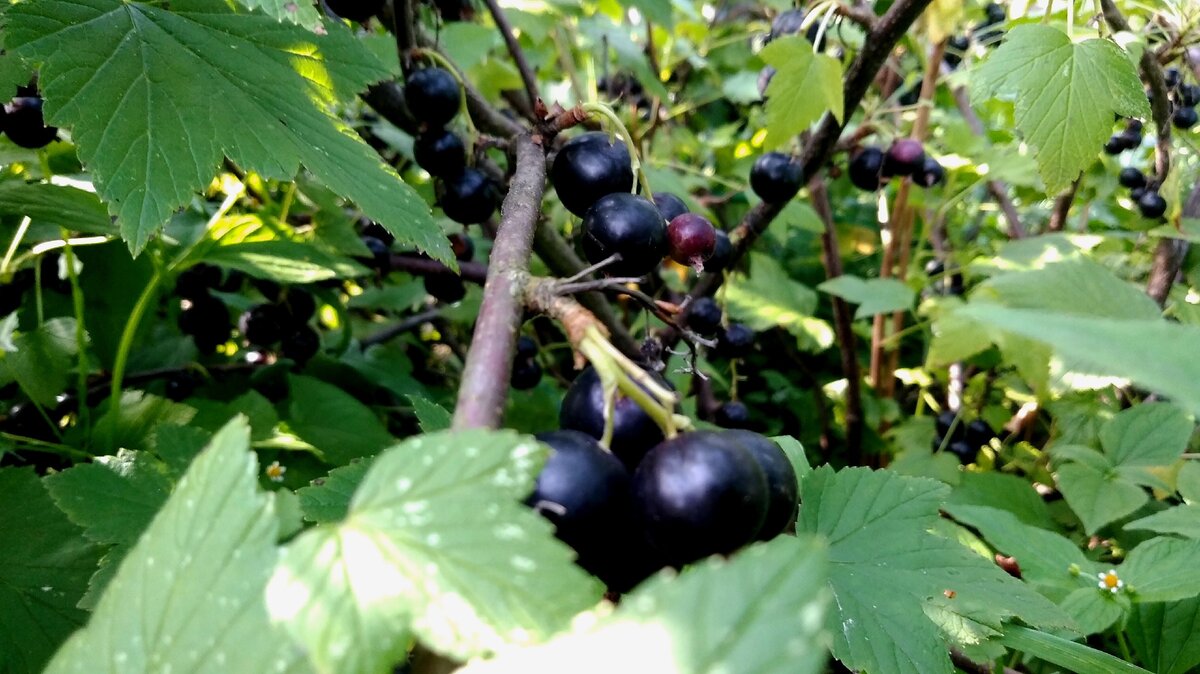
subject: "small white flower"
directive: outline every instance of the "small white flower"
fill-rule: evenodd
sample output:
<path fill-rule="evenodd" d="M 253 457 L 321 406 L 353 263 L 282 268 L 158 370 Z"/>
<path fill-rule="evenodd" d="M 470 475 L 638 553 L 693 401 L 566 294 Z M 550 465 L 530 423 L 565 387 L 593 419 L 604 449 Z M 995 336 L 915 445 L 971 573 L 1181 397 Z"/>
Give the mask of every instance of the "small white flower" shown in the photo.
<path fill-rule="evenodd" d="M 1106 590 L 1114 594 L 1120 591 L 1124 586 L 1124 582 L 1120 580 L 1115 570 L 1110 570 L 1106 572 L 1097 573 L 1098 581 L 1098 587 L 1102 590 Z"/>
<path fill-rule="evenodd" d="M 264 469 L 268 478 L 273 482 L 282 482 L 287 469 L 286 467 L 281 465 L 279 461 L 274 461 Z"/>

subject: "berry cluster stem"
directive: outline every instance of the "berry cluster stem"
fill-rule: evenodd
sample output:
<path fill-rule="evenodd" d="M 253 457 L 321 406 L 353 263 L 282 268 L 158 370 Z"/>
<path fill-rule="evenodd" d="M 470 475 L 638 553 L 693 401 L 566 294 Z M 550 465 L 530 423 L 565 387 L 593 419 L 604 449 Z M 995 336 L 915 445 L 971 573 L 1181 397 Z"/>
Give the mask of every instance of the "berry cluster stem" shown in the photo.
<path fill-rule="evenodd" d="M 623 123 L 610 107 L 600 103 L 591 102 L 580 105 L 581 109 L 594 118 L 604 120 L 611 124 L 610 132 L 615 131 L 628 144 L 631 160 L 631 164 L 635 177 L 635 181 L 631 188 L 631 193 L 636 193 L 639 183 L 644 194 L 649 199 L 653 193 L 649 183 L 648 177 L 640 160 L 640 153 L 631 135 Z"/>

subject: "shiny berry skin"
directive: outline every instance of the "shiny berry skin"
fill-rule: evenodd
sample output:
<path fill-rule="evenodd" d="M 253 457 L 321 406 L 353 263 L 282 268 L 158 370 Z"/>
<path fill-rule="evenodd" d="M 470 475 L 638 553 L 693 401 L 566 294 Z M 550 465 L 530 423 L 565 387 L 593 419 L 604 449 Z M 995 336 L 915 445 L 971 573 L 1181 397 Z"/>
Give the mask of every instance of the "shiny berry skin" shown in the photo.
<path fill-rule="evenodd" d="M 767 514 L 758 536 L 758 540 L 767 541 L 773 538 L 795 523 L 799 499 L 797 475 L 789 458 L 775 442 L 761 434 L 745 430 L 729 430 L 722 434 L 740 444 L 752 454 L 766 477 L 769 500 Z"/>
<path fill-rule="evenodd" d="M 57 128 L 45 125 L 42 108 L 43 102 L 40 97 L 18 97 L 12 99 L 6 107 L 6 115 L 4 121 L 4 131 L 13 143 L 26 149 L 37 149 L 45 146 L 57 138 Z"/>
<path fill-rule="evenodd" d="M 1106 154 L 1113 155 L 1118 155 L 1127 149 L 1129 149 L 1122 135 L 1120 134 L 1114 134 L 1105 144 L 1103 149 Z"/>
<path fill-rule="evenodd" d="M 527 360 L 518 360 L 514 362 L 510 378 L 511 387 L 517 390 L 528 390 L 534 388 L 540 382 L 543 375 L 543 368 L 534 360 L 531 359 Z"/>
<path fill-rule="evenodd" d="M 466 294 L 466 288 L 460 276 L 451 272 L 440 272 L 426 275 L 423 280 L 426 292 L 441 302 L 447 304 L 453 304 L 463 299 Z"/>
<path fill-rule="evenodd" d="M 792 9 L 781 12 L 773 19 L 770 32 L 768 36 L 768 41 L 776 39 L 780 37 L 798 34 L 802 28 L 802 25 L 805 18 L 805 11 L 798 9 Z"/>
<path fill-rule="evenodd" d="M 629 193 L 633 186 L 634 177 L 629 150 L 623 141 L 613 138 L 604 132 L 588 132 L 571 139 L 560 148 L 551 166 L 550 179 L 563 206 L 574 215 L 582 217 L 603 197 L 615 193 Z"/>
<path fill-rule="evenodd" d="M 1200 122 L 1200 116 L 1194 107 L 1188 106 L 1183 106 L 1176 109 L 1172 116 L 1172 122 L 1175 127 L 1182 130 L 1186 130 L 1191 128 Z"/>
<path fill-rule="evenodd" d="M 228 340 L 232 329 L 232 322 L 225 304 L 219 299 L 207 295 L 190 300 L 191 305 L 179 315 L 179 327 L 182 332 L 192 336 L 197 347 L 203 353 L 211 353 L 221 344 Z"/>
<path fill-rule="evenodd" d="M 665 220 L 669 223 L 679 216 L 689 212 L 686 203 L 679 197 L 667 192 L 655 192 L 653 195 L 653 201 Z"/>
<path fill-rule="evenodd" d="M 929 188 L 942 183 L 945 178 L 945 173 L 944 169 L 937 161 L 930 157 L 926 157 L 922 169 L 913 176 L 914 182 L 924 188 Z"/>
<path fill-rule="evenodd" d="M 515 354 L 515 358 L 525 360 L 535 358 L 538 353 L 539 349 L 538 345 L 535 340 L 527 336 L 523 335 L 518 338 L 516 345 Z"/>
<path fill-rule="evenodd" d="M 1005 8 L 1001 5 L 993 2 L 988 4 L 985 8 L 985 14 L 987 22 L 994 25 L 995 24 L 1002 23 L 1006 20 L 1007 16 Z"/>
<path fill-rule="evenodd" d="M 1137 201 L 1137 205 L 1140 212 L 1143 217 L 1151 219 L 1156 219 L 1162 217 L 1165 213 L 1167 209 L 1167 203 L 1163 197 L 1156 191 L 1147 190 Z"/>
<path fill-rule="evenodd" d="M 252 307 L 241 315 L 238 325 L 239 329 L 246 341 L 252 345 L 263 347 L 268 347 L 279 341 L 282 336 L 283 326 L 287 319 L 285 312 L 279 306 L 272 304 L 261 304 Z"/>
<path fill-rule="evenodd" d="M 875 191 L 879 189 L 882 183 L 882 169 L 884 161 L 884 153 L 879 148 L 867 147 L 859 151 L 851 160 L 848 167 L 848 175 L 852 184 L 865 191 Z"/>
<path fill-rule="evenodd" d="M 1145 187 L 1136 187 L 1131 189 L 1130 194 L 1130 199 L 1136 203 L 1149 189 Z"/>
<path fill-rule="evenodd" d="M 952 442 L 946 447 L 946 451 L 952 454 L 958 458 L 961 464 L 966 465 L 974 462 L 978 454 L 979 446 L 974 446 L 963 440 L 957 440 Z"/>
<path fill-rule="evenodd" d="M 768 203 L 782 203 L 790 200 L 799 192 L 803 175 L 803 168 L 799 161 L 779 152 L 770 152 L 762 155 L 755 161 L 750 173 L 750 186 L 759 198 Z"/>
<path fill-rule="evenodd" d="M 460 173 L 441 182 L 438 202 L 446 216 L 452 220 L 461 224 L 479 224 L 487 221 L 495 210 L 499 200 L 496 187 L 486 175 L 474 168 L 467 167 Z"/>
<path fill-rule="evenodd" d="M 206 295 L 221 282 L 221 272 L 219 268 L 212 265 L 201 263 L 192 266 L 180 273 L 176 280 L 174 292 L 177 296 L 186 299 L 194 299 Z"/>
<path fill-rule="evenodd" d="M 365 22 L 378 13 L 383 8 L 383 0 L 326 0 L 327 7 L 339 17 L 357 22 Z"/>
<path fill-rule="evenodd" d="M 716 301 L 708 297 L 700 297 L 693 300 L 689 305 L 685 313 L 687 327 L 701 336 L 713 336 L 721 327 L 722 312 Z"/>
<path fill-rule="evenodd" d="M 1184 84 L 1179 87 L 1178 100 L 1180 104 L 1184 106 L 1193 107 L 1200 103 L 1200 85 L 1196 84 Z"/>
<path fill-rule="evenodd" d="M 416 163 L 423 169 L 435 177 L 452 177 L 462 171 L 466 164 L 465 147 L 460 137 L 453 132 L 445 129 L 436 129 L 421 133 L 414 142 L 413 150 Z"/>
<path fill-rule="evenodd" d="M 1165 84 L 1168 89 L 1174 89 L 1181 83 L 1181 73 L 1178 67 L 1169 67 L 1164 72 L 1164 78 Z"/>
<path fill-rule="evenodd" d="M 762 469 L 750 451 L 723 433 L 699 431 L 680 435 L 661 443 L 648 452 L 633 476 L 634 501 L 643 517 L 647 532 L 653 544 L 672 564 L 680 566 L 716 554 L 729 554 L 756 539 L 767 515 L 769 500 L 767 480 Z"/>
<path fill-rule="evenodd" d="M 715 413 L 714 421 L 719 427 L 730 429 L 745 429 L 749 427 L 750 423 L 750 412 L 747 406 L 743 403 L 739 401 L 727 401 L 719 406 Z"/>
<path fill-rule="evenodd" d="M 722 330 L 718 337 L 715 351 L 716 355 L 729 359 L 746 357 L 752 351 L 756 334 L 753 330 L 742 324 L 732 324 Z"/>
<path fill-rule="evenodd" d="M 455 233 L 448 236 L 452 251 L 458 261 L 469 261 L 474 258 L 475 247 L 472 239 L 466 233 Z"/>
<path fill-rule="evenodd" d="M 953 36 L 948 40 L 946 52 L 943 59 L 950 68 L 954 68 L 958 66 L 969 49 L 971 42 L 970 37 L 965 34 L 960 36 Z"/>
<path fill-rule="evenodd" d="M 307 362 L 320 351 L 320 337 L 318 332 L 310 326 L 303 325 L 284 335 L 281 341 L 281 352 L 284 357 L 302 364 Z"/>
<path fill-rule="evenodd" d="M 605 260 L 615 254 L 621 254 L 621 260 L 605 267 L 603 271 L 609 275 L 636 277 L 643 276 L 656 268 L 668 251 L 667 225 L 653 202 L 625 191 L 602 196 L 587 212 L 582 221 L 582 250 L 588 261 L 595 264 Z"/>
<path fill-rule="evenodd" d="M 685 213 L 670 221 L 667 228 L 670 257 L 680 264 L 690 265 L 702 270 L 705 261 L 712 256 L 716 245 L 716 232 L 711 222 L 702 216 L 690 213 Z"/>
<path fill-rule="evenodd" d="M 895 141 L 884 156 L 883 167 L 883 174 L 887 176 L 911 176 L 922 170 L 925 165 L 926 156 L 922 144 L 914 139 L 903 138 Z"/>
<path fill-rule="evenodd" d="M 734 251 L 732 243 L 727 233 L 721 230 L 716 230 L 716 243 L 713 254 L 705 263 L 705 271 L 712 273 L 718 273 L 726 269 L 732 261 Z"/>
<path fill-rule="evenodd" d="M 1119 174 L 1119 182 L 1122 186 L 1132 189 L 1145 187 L 1147 183 L 1145 175 L 1138 169 L 1132 167 L 1128 167 L 1121 170 Z"/>
<path fill-rule="evenodd" d="M 636 467 L 646 451 L 663 440 L 662 432 L 653 419 L 640 408 L 637 403 L 618 392 L 616 396 L 613 421 L 612 451 L 628 468 Z M 582 432 L 596 439 L 601 439 L 604 429 L 604 406 L 603 391 L 599 376 L 592 367 L 588 367 L 579 374 L 568 389 L 560 408 L 559 423 L 562 428 Z M 662 378 L 652 374 L 657 380 Z"/>
<path fill-rule="evenodd" d="M 430 128 L 441 127 L 453 119 L 459 110 L 462 95 L 459 84 L 452 73 L 441 67 L 429 67 L 412 73 L 405 82 L 404 91 L 407 106 L 415 119 Z"/>

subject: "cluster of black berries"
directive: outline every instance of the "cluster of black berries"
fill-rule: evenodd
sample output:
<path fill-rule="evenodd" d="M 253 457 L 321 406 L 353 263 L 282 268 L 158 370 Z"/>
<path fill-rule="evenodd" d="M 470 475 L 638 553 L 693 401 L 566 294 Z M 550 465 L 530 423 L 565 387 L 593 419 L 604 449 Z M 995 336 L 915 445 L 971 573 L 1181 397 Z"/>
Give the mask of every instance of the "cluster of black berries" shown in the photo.
<path fill-rule="evenodd" d="M 942 448 L 948 436 L 949 442 L 944 449 L 957 457 L 961 463 L 965 465 L 974 462 L 980 448 L 991 443 L 997 436 L 990 426 L 980 418 L 965 424 L 953 411 L 943 411 L 936 419 L 936 433 L 931 446 L 936 451 Z"/>
<path fill-rule="evenodd" d="M 1159 193 L 1156 185 L 1152 185 L 1140 169 L 1126 166 L 1119 174 L 1119 183 L 1123 186 L 1130 189 L 1130 197 L 1136 204 L 1143 217 L 1154 219 L 1160 218 L 1166 213 L 1167 203 Z"/>
<path fill-rule="evenodd" d="M 576 550 L 579 564 L 616 591 L 623 592 L 663 566 L 682 566 L 714 554 L 729 554 L 756 540 L 769 540 L 793 526 L 798 506 L 797 479 L 789 459 L 772 440 L 746 430 L 684 433 L 668 440 L 647 414 L 629 398 L 618 395 L 612 421 L 611 453 L 596 443 L 604 428 L 603 390 L 598 375 L 590 367 L 579 375 L 565 396 L 560 413 L 561 430 L 538 436 L 554 450 L 538 479 L 530 504 L 556 525 L 557 536 Z"/>
<path fill-rule="evenodd" d="M 444 21 L 450 22 L 469 21 L 473 19 L 475 14 L 475 8 L 470 0 L 431 0 L 430 4 L 432 4 L 435 10 Z"/>
<path fill-rule="evenodd" d="M 20 87 L 17 95 L 0 109 L 0 128 L 14 144 L 24 148 L 33 149 L 42 148 L 56 139 L 58 128 L 45 125 L 43 114 L 43 101 L 34 87 Z"/>
<path fill-rule="evenodd" d="M 1136 119 L 1127 119 L 1123 130 L 1112 135 L 1105 145 L 1104 150 L 1107 154 L 1117 155 L 1124 151 L 1139 147 L 1143 139 L 1143 125 L 1141 121 Z"/>
<path fill-rule="evenodd" d="M 645 94 L 644 87 L 636 77 L 623 72 L 619 72 L 608 76 L 601 77 L 597 82 L 597 90 L 600 95 L 611 100 L 622 101 L 632 105 L 640 111 L 647 111 L 651 106 L 651 101 Z"/>
<path fill-rule="evenodd" d="M 666 256 L 704 271 L 718 271 L 728 263 L 733 251 L 727 236 L 703 217 L 689 212 L 680 197 L 665 193 L 652 194 L 652 199 L 632 193 L 634 178 L 629 151 L 625 143 L 602 132 L 588 132 L 571 139 L 559 149 L 551 166 L 550 179 L 563 206 L 572 214 L 582 217 L 581 249 L 587 260 L 595 265 L 619 254 L 620 259 L 603 268 L 605 273 L 616 276 L 640 277 L 654 270 Z"/>
<path fill-rule="evenodd" d="M 262 349 L 270 349 L 278 345 L 281 355 L 302 365 L 316 355 L 320 348 L 320 335 L 309 323 L 315 314 L 316 306 L 314 298 L 307 292 L 295 287 L 282 288 L 260 283 L 260 288 L 269 301 L 252 307 L 239 316 L 238 329 L 245 341 L 251 346 Z"/>
<path fill-rule="evenodd" d="M 685 323 L 688 328 L 703 337 L 715 337 L 716 344 L 710 355 L 729 360 L 744 358 L 752 352 L 756 336 L 754 331 L 744 324 L 734 323 L 727 325 L 722 325 L 722 312 L 718 304 L 711 298 L 701 297 L 693 300 L 688 306 L 685 313 Z M 743 403 L 735 400 L 722 403 L 715 412 L 714 421 L 720 426 L 726 428 L 746 428 L 750 422 L 749 408 Z"/>
<path fill-rule="evenodd" d="M 466 286 L 461 276 L 449 271 L 426 274 L 423 279 L 424 286 L 427 293 L 442 303 L 451 304 L 461 301 L 466 295 Z M 460 262 L 472 260 L 474 253 L 474 243 L 468 235 L 461 233 L 448 236 L 453 253 Z"/>
<path fill-rule="evenodd" d="M 176 280 L 175 294 L 183 300 L 183 309 L 178 318 L 178 325 L 183 334 L 191 335 L 200 353 L 211 353 L 228 340 L 232 332 L 233 326 L 228 309 L 222 300 L 212 295 L 211 291 L 222 287 L 222 274 L 219 268 L 206 264 L 197 264 L 183 271 Z"/>
<path fill-rule="evenodd" d="M 458 81 L 448 70 L 438 67 L 429 67 L 410 73 L 404 88 L 407 106 L 422 128 L 414 143 L 414 154 L 417 164 L 438 179 L 438 202 L 447 217 L 460 224 L 481 224 L 490 218 L 498 203 L 498 189 L 489 177 L 477 168 L 467 165 L 466 149 L 462 139 L 445 126 L 457 115 L 461 105 L 462 94 Z"/>
<path fill-rule="evenodd" d="M 1182 130 L 1190 129 L 1200 122 L 1200 114 L 1197 113 L 1196 106 L 1200 101 L 1200 84 L 1189 84 L 1182 81 L 1182 77 L 1179 69 L 1172 67 L 1165 72 L 1165 79 L 1174 108 L 1172 115 L 1172 122 L 1175 127 Z"/>
<path fill-rule="evenodd" d="M 532 338 L 523 335 L 518 338 L 510 382 L 513 388 L 519 390 L 526 390 L 534 388 L 540 381 L 543 375 L 542 367 L 537 361 L 538 345 Z"/>
<path fill-rule="evenodd" d="M 914 139 L 897 139 L 886 152 L 876 147 L 864 147 L 851 158 L 848 169 L 850 181 L 858 188 L 867 191 L 876 191 L 892 177 L 911 177 L 914 183 L 922 187 L 929 188 L 942 183 L 945 177 L 945 171 L 937 161 L 927 155 L 921 143 Z"/>
<path fill-rule="evenodd" d="M 1005 8 L 1000 4 L 993 2 L 987 4 L 984 9 L 985 19 L 972 30 L 974 39 L 986 45 L 993 46 L 999 42 L 998 38 L 1004 33 L 1000 26 L 1007 20 L 1007 14 Z"/>

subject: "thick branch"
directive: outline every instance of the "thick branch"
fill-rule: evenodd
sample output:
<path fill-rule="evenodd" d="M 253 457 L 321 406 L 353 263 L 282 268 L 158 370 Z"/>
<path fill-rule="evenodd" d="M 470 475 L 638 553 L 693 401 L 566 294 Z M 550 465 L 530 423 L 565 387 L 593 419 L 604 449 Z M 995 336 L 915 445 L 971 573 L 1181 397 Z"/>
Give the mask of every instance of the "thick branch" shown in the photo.
<path fill-rule="evenodd" d="M 502 216 L 491 254 L 484 294 L 463 372 L 453 424 L 454 428 L 496 427 L 502 419 L 517 337 L 523 314 L 522 294 L 528 271 L 534 233 L 537 227 L 546 178 L 544 150 L 527 134 L 514 140 L 516 169 L 501 208 Z"/>
<path fill-rule="evenodd" d="M 1001 208 L 1008 225 L 1008 233 L 1011 240 L 1025 237 L 1025 230 L 1021 222 L 1020 216 L 1009 194 L 1009 188 L 1006 182 L 998 180 L 990 180 L 986 182 L 987 188 Z M 969 97 L 965 87 L 956 87 L 953 92 L 957 107 L 975 136 L 984 136 L 984 126 L 970 104 Z"/>
<path fill-rule="evenodd" d="M 1152 115 L 1157 130 L 1156 149 L 1156 182 L 1160 184 L 1164 181 L 1169 171 L 1170 159 L 1170 135 L 1171 131 L 1170 108 L 1164 74 L 1153 49 L 1146 49 L 1142 54 L 1139 62 L 1142 76 L 1150 90 Z M 1112 0 L 1101 0 L 1102 11 L 1106 22 L 1114 32 L 1130 32 L 1130 26 Z"/>
<path fill-rule="evenodd" d="M 517 68 L 529 99 L 530 121 L 537 122 L 536 118 L 532 118 L 532 111 L 535 107 L 539 97 L 537 85 L 535 78 L 523 51 L 520 46 L 512 27 L 497 0 L 485 0 L 492 17 L 503 37 L 507 48 Z"/>
<path fill-rule="evenodd" d="M 1147 292 L 1160 307 L 1164 307 L 1166 299 L 1184 260 L 1189 246 L 1188 242 L 1181 239 L 1163 238 L 1157 246 L 1147 288 Z M 1200 181 L 1194 187 L 1183 207 L 1181 218 L 1200 218 Z"/>

